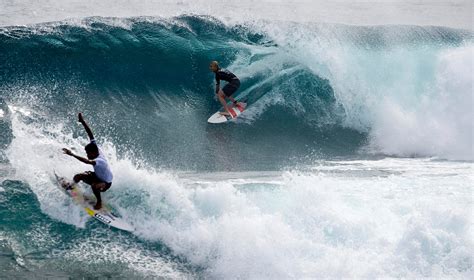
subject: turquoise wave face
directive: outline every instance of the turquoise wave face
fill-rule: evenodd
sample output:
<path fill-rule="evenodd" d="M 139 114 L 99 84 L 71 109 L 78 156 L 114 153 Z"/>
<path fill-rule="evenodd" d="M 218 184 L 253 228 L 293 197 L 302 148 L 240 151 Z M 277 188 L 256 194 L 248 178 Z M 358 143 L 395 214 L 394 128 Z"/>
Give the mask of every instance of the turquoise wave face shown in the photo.
<path fill-rule="evenodd" d="M 292 164 L 306 163 L 322 157 L 355 156 L 374 139 L 390 138 L 378 127 L 387 92 L 398 106 L 407 100 L 404 96 L 413 96 L 413 104 L 423 95 L 435 95 L 426 91 L 436 79 L 436 65 L 429 65 L 444 50 L 460 46 L 472 39 L 469 32 L 444 28 L 400 27 L 360 27 L 283 24 L 228 25 L 209 17 L 184 16 L 171 19 L 148 19 L 144 18 L 117 20 L 121 24 L 113 24 L 114 19 L 90 18 L 79 24 L 53 23 L 27 27 L 3 27 L 0 37 L 0 56 L 1 64 L 0 89 L 2 101 L 10 105 L 28 108 L 39 114 L 26 121 L 39 124 L 62 123 L 77 136 L 83 133 L 73 125 L 75 112 L 82 111 L 91 122 L 97 135 L 114 143 L 121 154 L 126 153 L 151 164 L 180 169 L 277 169 Z M 211 126 L 206 123 L 207 118 L 220 107 L 214 98 L 213 77 L 207 66 L 211 60 L 218 60 L 241 78 L 242 84 L 236 97 L 248 99 L 249 110 L 238 122 L 223 126 Z M 385 141 L 376 141 L 375 145 L 384 147 Z M 410 91 L 398 90 L 404 83 Z"/>
<path fill-rule="evenodd" d="M 394 157 L 369 161 L 378 155 L 458 157 L 472 153 L 472 34 L 465 31 L 434 27 L 394 26 L 356 27 L 278 22 L 256 22 L 243 26 L 222 23 L 210 17 L 186 16 L 170 19 L 138 19 L 90 18 L 77 23 L 48 23 L 27 27 L 0 28 L 0 265 L 8 278 L 64 277 L 153 278 L 290 278 L 327 277 L 342 278 L 374 276 L 417 278 L 421 277 L 464 278 L 472 272 L 470 225 L 471 163 Z M 80 154 L 87 139 L 82 127 L 76 121 L 78 111 L 84 112 L 114 171 L 114 185 L 103 197 L 138 229 L 133 234 L 111 229 L 88 217 L 59 191 L 51 178 L 52 169 L 69 177 L 88 168 L 60 152 L 62 147 L 70 147 Z M 208 125 L 205 120 L 220 107 L 214 99 L 213 76 L 208 70 L 209 60 L 218 60 L 242 79 L 237 98 L 248 98 L 249 109 L 237 122 L 219 126 Z"/>

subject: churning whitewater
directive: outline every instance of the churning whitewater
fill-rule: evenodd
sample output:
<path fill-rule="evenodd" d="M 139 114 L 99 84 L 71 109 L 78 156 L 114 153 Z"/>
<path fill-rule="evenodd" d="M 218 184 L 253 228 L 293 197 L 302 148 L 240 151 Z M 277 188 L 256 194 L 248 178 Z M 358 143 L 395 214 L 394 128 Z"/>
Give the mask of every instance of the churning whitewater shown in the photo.
<path fill-rule="evenodd" d="M 423 277 L 467 279 L 472 277 L 473 112 L 472 70 L 474 44 L 472 31 L 445 27 L 394 25 L 365 26 L 261 20 L 238 23 L 226 23 L 210 15 L 182 15 L 174 17 L 90 18 L 0 28 L 0 267 L 6 278 L 63 277 L 249 279 Z M 80 154 L 88 140 L 75 116 L 80 111 L 87 117 L 114 171 L 114 185 L 103 197 L 137 230 L 131 233 L 111 229 L 91 219 L 55 187 L 52 170 L 69 177 L 84 170 L 85 166 L 63 155 L 60 148 L 69 147 Z M 215 59 L 238 75 L 242 82 L 237 98 L 246 98 L 250 107 L 234 122 L 224 125 L 210 125 L 205 120 L 220 107 L 214 96 L 214 81 L 207 64 Z"/>

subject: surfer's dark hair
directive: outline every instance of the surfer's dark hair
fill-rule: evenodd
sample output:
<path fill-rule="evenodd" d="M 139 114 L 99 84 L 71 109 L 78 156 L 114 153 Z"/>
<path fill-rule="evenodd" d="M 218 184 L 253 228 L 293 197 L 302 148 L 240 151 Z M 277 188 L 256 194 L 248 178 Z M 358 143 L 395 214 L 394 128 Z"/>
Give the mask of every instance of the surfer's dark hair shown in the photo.
<path fill-rule="evenodd" d="M 85 151 L 88 153 L 92 153 L 97 154 L 99 151 L 97 145 L 94 143 L 90 143 L 85 146 Z"/>

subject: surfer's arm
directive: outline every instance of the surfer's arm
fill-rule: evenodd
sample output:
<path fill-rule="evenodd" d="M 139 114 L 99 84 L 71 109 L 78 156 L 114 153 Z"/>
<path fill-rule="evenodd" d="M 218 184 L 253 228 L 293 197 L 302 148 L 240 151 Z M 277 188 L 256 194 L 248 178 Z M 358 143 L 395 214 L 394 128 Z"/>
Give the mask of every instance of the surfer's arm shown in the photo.
<path fill-rule="evenodd" d="M 73 157 L 84 163 L 88 164 L 95 165 L 95 161 L 94 160 L 90 160 L 86 158 L 79 156 L 75 154 L 70 150 L 66 148 L 63 148 L 63 153 Z"/>
<path fill-rule="evenodd" d="M 94 138 L 94 137 L 90 128 L 83 118 L 82 113 L 79 113 L 78 116 L 79 121 L 83 126 L 87 133 L 90 140 L 93 140 Z"/>

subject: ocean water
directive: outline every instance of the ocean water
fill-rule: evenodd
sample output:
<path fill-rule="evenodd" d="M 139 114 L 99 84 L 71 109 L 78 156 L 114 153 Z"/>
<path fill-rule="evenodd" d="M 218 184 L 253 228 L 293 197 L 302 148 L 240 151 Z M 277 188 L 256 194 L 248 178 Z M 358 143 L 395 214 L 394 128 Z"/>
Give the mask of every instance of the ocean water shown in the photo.
<path fill-rule="evenodd" d="M 235 20 L 204 12 L 162 16 L 83 17 L 22 25 L 15 22 L 13 3 L 5 13 L 12 24 L 0 26 L 0 278 L 30 278 L 195 279 L 407 278 L 469 279 L 473 277 L 473 69 L 473 34 L 471 29 L 417 24 L 349 25 L 315 21 L 278 20 L 271 18 Z M 109 160 L 114 174 L 114 184 L 103 196 L 136 230 L 131 233 L 111 229 L 88 217 L 54 186 L 53 171 L 70 177 L 89 168 L 60 152 L 66 146 L 81 154 L 88 138 L 76 118 L 80 110 L 86 118 Z M 242 85 L 236 97 L 248 99 L 249 107 L 239 120 L 223 125 L 209 125 L 205 120 L 220 107 L 213 95 L 214 79 L 207 66 L 214 59 L 241 77 Z"/>

